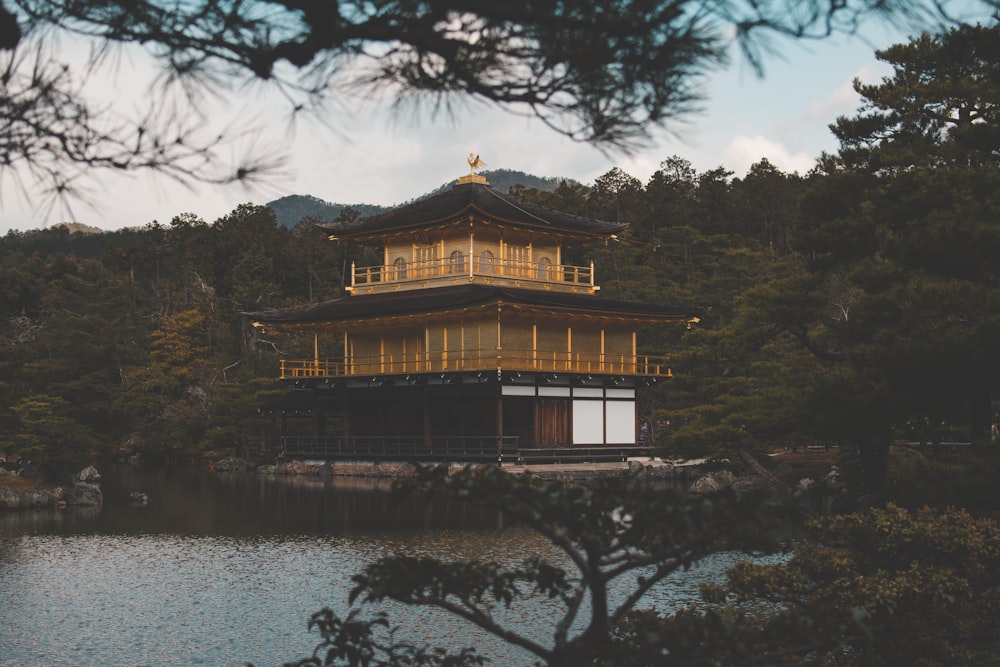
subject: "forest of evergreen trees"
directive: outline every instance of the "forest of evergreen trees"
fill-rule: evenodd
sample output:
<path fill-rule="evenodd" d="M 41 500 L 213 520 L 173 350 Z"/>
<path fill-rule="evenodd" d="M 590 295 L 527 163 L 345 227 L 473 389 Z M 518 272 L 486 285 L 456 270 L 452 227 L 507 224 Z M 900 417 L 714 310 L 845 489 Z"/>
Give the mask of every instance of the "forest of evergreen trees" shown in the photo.
<path fill-rule="evenodd" d="M 657 448 L 670 456 L 711 456 L 734 446 L 765 448 L 835 443 L 857 453 L 859 484 L 870 492 L 883 488 L 889 476 L 889 444 L 894 441 L 989 443 L 994 422 L 993 398 L 1000 385 L 1000 228 L 1000 132 L 998 128 L 996 28 L 966 27 L 880 52 L 896 73 L 878 85 L 857 87 L 865 103 L 854 118 L 841 118 L 831 127 L 842 145 L 837 155 L 823 155 L 809 174 L 788 174 L 762 159 L 741 178 L 720 168 L 698 173 L 683 157 L 668 157 L 646 183 L 615 169 L 588 186 L 563 181 L 552 192 L 515 185 L 511 193 L 556 209 L 632 225 L 609 245 L 570 249 L 566 263 L 595 262 L 603 295 L 698 310 L 702 322 L 690 330 L 649 330 L 642 333 L 641 351 L 671 356 L 675 377 L 644 397 L 640 416 L 655 423 Z M 209 454 L 273 452 L 276 424 L 257 407 L 282 388 L 276 381 L 279 358 L 310 355 L 311 340 L 256 338 L 242 313 L 339 297 L 350 261 L 378 264 L 374 250 L 328 242 L 313 218 L 282 228 L 268 208 L 244 205 L 212 223 L 186 213 L 165 224 L 101 234 L 72 233 L 62 228 L 6 234 L 0 249 L 0 452 L 31 459 L 51 475 L 93 458 L 135 452 L 153 460 L 195 460 Z M 963 487 L 971 494 L 978 482 L 972 478 Z"/>

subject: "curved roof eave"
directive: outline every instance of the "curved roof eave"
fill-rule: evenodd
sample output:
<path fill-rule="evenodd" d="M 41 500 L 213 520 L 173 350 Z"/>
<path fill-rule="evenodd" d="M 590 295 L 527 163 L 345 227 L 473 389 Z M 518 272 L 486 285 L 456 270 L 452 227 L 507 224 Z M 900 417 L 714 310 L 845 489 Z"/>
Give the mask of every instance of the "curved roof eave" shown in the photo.
<path fill-rule="evenodd" d="M 474 285 L 437 288 L 420 292 L 407 291 L 370 295 L 345 296 L 329 301 L 293 308 L 243 313 L 257 324 L 277 326 L 312 325 L 379 317 L 395 317 L 463 310 L 495 304 L 523 308 L 574 313 L 583 316 L 612 317 L 652 322 L 691 321 L 695 314 L 676 309 L 647 304 L 640 304 L 590 295 Z"/>
<path fill-rule="evenodd" d="M 458 185 L 447 191 L 353 223 L 323 225 L 324 229 L 337 238 L 358 240 L 368 237 L 381 237 L 388 233 L 402 233 L 459 221 L 471 212 L 478 213 L 484 220 L 521 228 L 580 237 L 606 237 L 626 229 L 628 224 L 596 220 L 550 209 L 506 195 L 484 185 L 473 183 Z"/>

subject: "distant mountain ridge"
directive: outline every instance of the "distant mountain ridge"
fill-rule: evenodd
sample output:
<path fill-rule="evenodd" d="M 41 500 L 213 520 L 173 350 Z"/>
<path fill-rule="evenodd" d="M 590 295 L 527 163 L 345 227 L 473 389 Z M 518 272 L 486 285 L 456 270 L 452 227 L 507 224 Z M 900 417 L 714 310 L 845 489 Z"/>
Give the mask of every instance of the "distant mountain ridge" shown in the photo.
<path fill-rule="evenodd" d="M 322 222 L 329 222 L 339 217 L 345 208 L 353 209 L 363 217 L 373 216 L 400 206 L 436 195 L 453 187 L 456 181 L 451 180 L 431 191 L 407 201 L 389 206 L 361 203 L 332 203 L 311 195 L 296 194 L 284 196 L 263 205 L 272 210 L 279 225 L 288 228 L 293 227 L 304 218 L 311 216 Z M 561 182 L 578 183 L 573 179 L 554 177 L 540 177 L 520 171 L 505 169 L 482 172 L 491 187 L 498 191 L 506 193 L 513 187 L 517 186 L 549 192 L 555 191 Z M 71 234 L 93 235 L 107 233 L 106 229 L 77 222 L 62 222 L 51 225 L 49 229 L 64 228 Z M 125 229 L 138 229 L 138 226 Z"/>
<path fill-rule="evenodd" d="M 304 218 L 311 216 L 324 223 L 337 218 L 346 207 L 356 210 L 363 216 L 373 215 L 386 211 L 391 207 L 368 204 L 349 204 L 331 203 L 310 195 L 289 195 L 270 202 L 264 205 L 272 210 L 279 225 L 285 227 L 293 227 Z"/>
<path fill-rule="evenodd" d="M 304 218 L 311 216 L 322 222 L 327 222 L 338 218 L 345 208 L 355 209 L 364 217 L 375 215 L 399 206 L 385 206 L 370 204 L 357 204 L 331 203 L 311 195 L 289 195 L 264 204 L 274 212 L 278 224 L 284 227 L 293 227 Z M 544 191 L 554 191 L 561 181 L 571 181 L 571 179 L 535 176 L 520 171 L 505 169 L 481 172 L 487 179 L 491 187 L 501 192 L 508 192 L 512 187 L 520 185 L 526 188 Z M 399 205 L 421 200 L 452 188 L 455 181 L 449 181 L 434 190 Z"/>

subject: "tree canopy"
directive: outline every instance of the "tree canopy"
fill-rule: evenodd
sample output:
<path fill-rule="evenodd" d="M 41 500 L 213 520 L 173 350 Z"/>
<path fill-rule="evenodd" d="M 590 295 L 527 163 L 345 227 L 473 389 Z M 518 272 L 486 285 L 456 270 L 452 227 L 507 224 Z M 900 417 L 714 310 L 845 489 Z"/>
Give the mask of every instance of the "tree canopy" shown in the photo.
<path fill-rule="evenodd" d="M 809 224 L 802 248 L 816 257 L 808 266 L 820 296 L 840 295 L 841 314 L 822 323 L 800 311 L 798 322 L 803 339 L 847 363 L 838 381 L 824 384 L 817 396 L 853 393 L 857 398 L 840 406 L 839 419 L 847 422 L 847 414 L 869 414 L 869 438 L 881 441 L 873 450 L 885 451 L 891 428 L 910 420 L 967 424 L 967 436 L 982 443 L 989 438 L 997 358 L 991 346 L 982 343 L 998 333 L 993 307 L 1000 295 L 993 257 L 998 248 L 996 187 L 1000 172 L 995 140 L 997 90 L 996 53 L 1000 27 L 992 26 L 964 26 L 937 36 L 923 36 L 879 54 L 894 64 L 894 75 L 873 86 L 857 86 L 865 101 L 857 116 L 839 119 L 833 128 L 841 141 L 841 154 L 820 166 L 824 174 L 805 203 Z M 837 382 L 852 384 L 835 389 Z"/>
<path fill-rule="evenodd" d="M 1000 160 L 1000 49 L 996 28 L 979 25 L 960 25 L 938 34 L 925 33 L 905 44 L 898 44 L 876 52 L 876 58 L 893 66 L 893 75 L 875 84 L 864 84 L 855 79 L 854 87 L 864 101 L 855 117 L 841 117 L 830 127 L 842 145 L 837 158 L 845 166 L 885 172 L 932 166 L 975 166 L 995 164 Z"/>
<path fill-rule="evenodd" d="M 718 601 L 728 594 L 731 601 L 759 606 L 763 600 L 789 611 L 831 621 L 853 612 L 865 631 L 843 636 L 840 624 L 813 626 L 814 636 L 843 637 L 842 648 L 827 665 L 997 665 L 1000 619 L 997 566 L 1000 555 L 1000 527 L 991 519 L 975 518 L 963 511 L 923 509 L 912 513 L 890 504 L 886 507 L 817 521 L 812 527 L 811 539 L 798 547 L 792 560 L 779 565 L 762 565 L 746 562 L 730 570 L 726 585 L 707 589 L 707 597 Z"/>
<path fill-rule="evenodd" d="M 996 150 L 991 138 L 995 128 L 996 60 L 991 54 L 1000 38 L 995 21 L 990 26 L 963 26 L 935 36 L 925 35 L 880 53 L 895 66 L 893 75 L 872 86 L 856 86 L 864 101 L 856 116 L 840 118 L 832 128 L 842 142 L 839 154 L 822 158 L 816 170 L 804 178 L 790 178 L 760 164 L 729 187 L 739 204 L 731 231 L 767 244 L 771 255 L 744 252 L 739 261 L 757 263 L 754 282 L 729 290 L 728 312 L 688 341 L 699 342 L 682 353 L 694 363 L 703 387 L 688 414 L 695 428 L 678 430 L 673 441 L 701 446 L 696 437 L 743 443 L 801 434 L 821 442 L 832 440 L 858 447 L 866 488 L 873 493 L 884 489 L 890 444 L 895 440 L 916 440 L 915 425 L 933 424 L 933 441 L 954 440 L 984 444 L 990 441 L 998 357 L 989 341 L 998 334 L 995 306 L 1000 295 L 993 258 L 998 251 Z M 705 401 L 706 376 L 721 399 Z"/>

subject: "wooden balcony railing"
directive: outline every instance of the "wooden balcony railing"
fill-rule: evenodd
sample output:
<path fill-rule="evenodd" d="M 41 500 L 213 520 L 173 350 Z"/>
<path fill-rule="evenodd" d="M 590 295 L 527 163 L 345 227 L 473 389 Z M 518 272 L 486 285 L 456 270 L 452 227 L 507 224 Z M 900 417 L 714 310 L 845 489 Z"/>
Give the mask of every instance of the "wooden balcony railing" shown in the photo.
<path fill-rule="evenodd" d="M 281 360 L 281 379 L 318 378 L 330 378 L 395 374 L 509 370 L 519 371 L 560 372 L 582 374 L 610 374 L 614 375 L 667 377 L 672 375 L 665 357 L 645 355 L 621 355 L 556 352 L 542 353 L 529 350 L 485 350 L 444 351 L 425 353 L 375 355 L 342 360 Z"/>
<path fill-rule="evenodd" d="M 471 278 L 493 279 L 500 278 L 549 284 L 555 283 L 594 287 L 594 268 L 592 263 L 588 266 L 556 265 L 543 262 L 473 258 L 465 257 L 461 259 L 438 259 L 427 261 L 401 262 L 391 265 L 378 265 L 358 267 L 352 263 L 351 288 L 388 283 L 422 282 L 431 279 L 467 276 Z"/>

